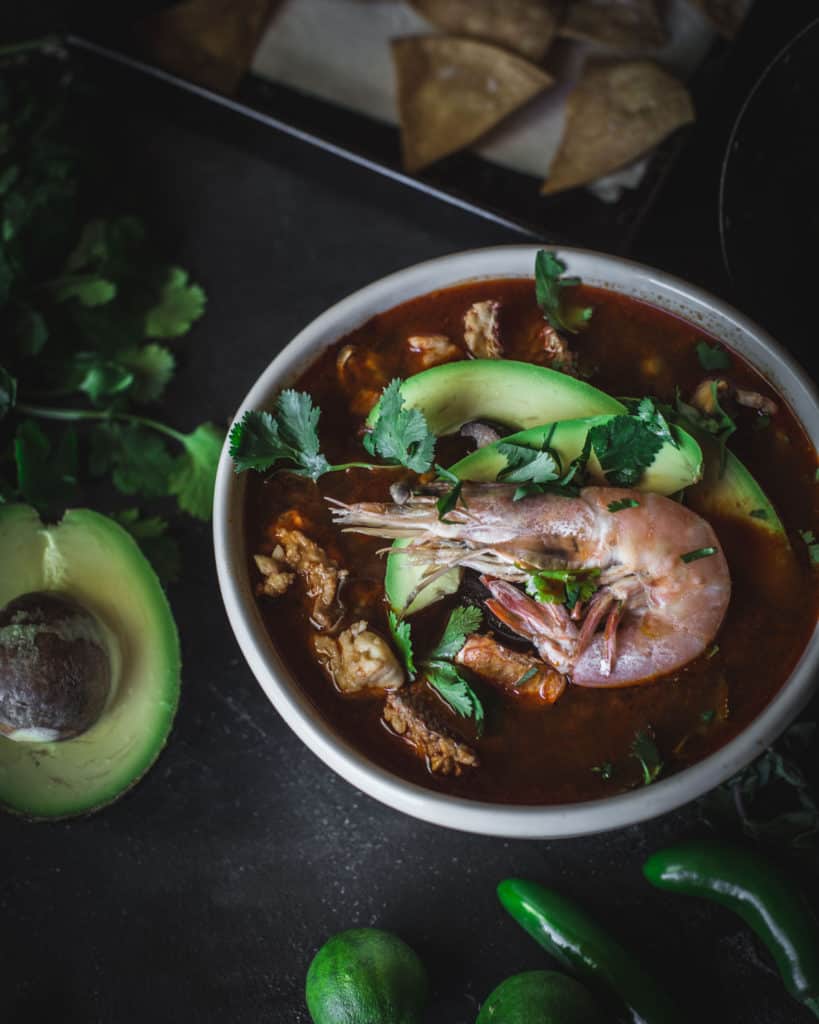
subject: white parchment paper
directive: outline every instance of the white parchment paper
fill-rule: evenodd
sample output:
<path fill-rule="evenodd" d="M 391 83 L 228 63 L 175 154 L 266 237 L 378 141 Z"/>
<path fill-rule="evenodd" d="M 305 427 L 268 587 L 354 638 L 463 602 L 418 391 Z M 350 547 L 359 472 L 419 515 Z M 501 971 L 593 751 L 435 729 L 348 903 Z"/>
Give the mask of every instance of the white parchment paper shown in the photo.
<path fill-rule="evenodd" d="M 398 36 L 435 32 L 434 28 L 400 0 L 283 0 L 259 45 L 252 68 L 256 74 L 388 123 L 397 124 L 396 96 L 389 41 Z M 504 123 L 475 148 L 480 155 L 496 164 L 541 178 L 545 177 L 559 144 L 563 128 L 566 97 L 588 53 L 610 53 L 585 43 L 559 43 L 560 83 Z M 669 0 L 667 22 L 671 39 L 663 49 L 638 54 L 654 58 L 683 79 L 696 69 L 713 40 L 715 34 L 700 12 L 684 0 Z M 637 187 L 647 163 L 643 160 L 601 181 L 600 198 L 615 200 L 623 187 Z"/>

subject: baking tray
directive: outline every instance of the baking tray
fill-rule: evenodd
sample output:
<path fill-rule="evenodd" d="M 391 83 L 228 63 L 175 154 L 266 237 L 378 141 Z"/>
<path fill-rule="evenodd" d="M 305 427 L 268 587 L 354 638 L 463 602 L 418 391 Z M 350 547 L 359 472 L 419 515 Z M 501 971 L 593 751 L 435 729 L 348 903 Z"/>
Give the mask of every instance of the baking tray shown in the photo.
<path fill-rule="evenodd" d="M 130 51 L 130 39 L 121 35 L 98 36 L 78 31 L 67 38 L 70 47 L 131 75 L 161 82 L 191 96 L 199 97 L 229 113 L 298 139 L 360 166 L 365 171 L 382 175 L 529 237 L 554 243 L 569 242 L 620 254 L 630 253 L 634 239 L 692 132 L 690 126 L 677 132 L 657 148 L 638 187 L 624 190 L 617 202 L 604 202 L 583 188 L 550 197 L 541 197 L 536 179 L 490 162 L 470 152 L 457 153 L 417 176 L 406 174 L 401 167 L 398 128 L 248 72 L 243 78 L 235 96 L 230 98 L 188 81 L 158 67 Z M 729 46 L 718 39 L 688 83 L 696 104 L 706 101 L 718 78 Z"/>

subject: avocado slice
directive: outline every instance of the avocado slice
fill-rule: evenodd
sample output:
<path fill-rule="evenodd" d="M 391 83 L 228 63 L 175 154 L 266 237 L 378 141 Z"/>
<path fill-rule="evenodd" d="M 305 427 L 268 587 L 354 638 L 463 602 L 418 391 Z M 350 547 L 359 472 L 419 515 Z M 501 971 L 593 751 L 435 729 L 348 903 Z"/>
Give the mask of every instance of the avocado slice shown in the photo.
<path fill-rule="evenodd" d="M 617 413 L 563 421 L 537 426 L 511 435 L 500 441 L 477 450 L 450 467 L 451 472 L 463 480 L 478 482 L 494 481 L 508 463 L 498 447 L 505 442 L 538 449 L 549 439 L 550 446 L 559 454 L 564 467 L 581 454 L 589 430 L 612 419 Z M 456 568 L 441 576 L 417 596 L 412 597 L 428 569 L 425 565 L 408 563 L 401 555 L 390 553 L 385 572 L 385 591 L 392 608 L 406 610 L 403 614 L 413 614 L 443 597 L 456 592 L 462 577 L 462 571 Z M 699 444 L 686 432 L 673 425 L 671 430 L 680 447 L 665 443 L 636 489 L 669 495 L 695 483 L 702 477 L 702 453 Z M 606 481 L 593 453 L 587 466 L 591 477 L 602 483 Z M 409 544 L 410 540 L 396 540 L 392 549 L 399 549 Z"/>
<path fill-rule="evenodd" d="M 548 422 L 607 413 L 622 413 L 626 409 L 618 400 L 584 382 L 557 371 L 521 361 L 476 359 L 458 361 L 430 368 L 406 379 L 401 386 L 401 393 L 406 407 L 420 409 L 426 418 L 430 431 L 438 436 L 454 433 L 466 423 L 476 419 L 488 420 L 516 430 L 523 430 Z M 379 402 L 368 415 L 367 425 L 372 427 L 378 419 L 380 406 Z"/>
<path fill-rule="evenodd" d="M 513 443 L 539 450 L 548 439 L 550 447 L 560 455 L 562 465 L 566 467 L 581 454 L 589 430 L 614 419 L 615 413 L 542 425 L 507 436 L 501 441 L 476 450 L 449 468 L 460 479 L 472 481 L 493 481 L 506 466 L 506 459 L 498 447 L 504 443 Z M 691 435 L 673 425 L 671 429 L 679 448 L 666 442 L 657 454 L 652 464 L 645 472 L 637 489 L 662 494 L 672 494 L 698 481 L 702 475 L 702 451 Z M 592 479 L 605 485 L 605 478 L 593 452 L 586 467 Z"/>
<path fill-rule="evenodd" d="M 0 803 L 7 809 L 35 819 L 63 818 L 94 811 L 118 798 L 148 770 L 166 742 L 178 703 L 181 665 L 178 635 L 169 604 L 155 573 L 130 535 L 111 519 L 86 509 L 70 510 L 58 525 L 45 527 L 34 509 L 25 505 L 0 505 L 0 607 L 22 594 L 49 590 L 69 596 L 97 617 L 108 643 L 112 672 L 111 692 L 102 714 L 92 726 L 78 736 L 58 742 L 15 741 L 0 735 Z"/>

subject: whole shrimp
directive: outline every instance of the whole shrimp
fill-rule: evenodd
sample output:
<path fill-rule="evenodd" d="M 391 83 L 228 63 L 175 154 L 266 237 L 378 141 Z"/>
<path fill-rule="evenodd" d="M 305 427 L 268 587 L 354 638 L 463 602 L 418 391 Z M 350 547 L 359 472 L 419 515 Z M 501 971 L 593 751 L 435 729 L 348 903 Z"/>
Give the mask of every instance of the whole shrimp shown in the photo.
<path fill-rule="evenodd" d="M 434 496 L 415 495 L 402 505 L 367 503 L 348 505 L 334 503 L 333 518 L 347 530 L 388 538 L 412 538 L 401 556 L 437 567 L 426 576 L 422 586 L 457 565 L 478 570 L 492 596 L 485 604 L 505 625 L 532 642 L 543 659 L 581 686 L 626 686 L 644 683 L 676 671 L 705 651 L 719 629 L 732 593 L 726 558 L 709 523 L 682 505 L 664 496 L 621 488 L 587 487 L 576 498 L 547 493 L 513 501 L 514 486 L 502 484 L 464 485 L 464 502 L 439 521 Z M 516 586 L 543 568 L 599 569 L 599 588 L 585 606 L 569 610 L 562 604 L 537 602 Z M 609 510 L 614 503 L 622 503 L 619 511 Z"/>

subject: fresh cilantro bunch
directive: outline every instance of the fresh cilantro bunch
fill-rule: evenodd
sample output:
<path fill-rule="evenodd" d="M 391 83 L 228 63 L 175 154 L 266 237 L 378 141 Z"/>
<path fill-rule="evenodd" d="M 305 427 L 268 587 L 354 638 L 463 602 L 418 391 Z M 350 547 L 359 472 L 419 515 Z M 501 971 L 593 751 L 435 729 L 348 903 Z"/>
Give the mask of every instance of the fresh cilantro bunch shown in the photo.
<path fill-rule="evenodd" d="M 478 734 L 483 731 L 484 711 L 481 701 L 469 683 L 452 662 L 465 643 L 467 635 L 477 630 L 481 624 L 482 614 L 479 608 L 462 606 L 453 610 L 439 642 L 421 663 L 423 674 L 430 686 L 437 692 L 456 714 L 465 718 L 473 718 Z M 401 654 L 410 679 L 414 679 L 418 672 L 415 661 L 410 623 L 405 620 L 399 620 L 394 611 L 389 611 L 388 618 L 393 641 Z"/>
<path fill-rule="evenodd" d="M 205 294 L 183 269 L 158 260 L 141 221 L 129 216 L 87 216 L 85 197 L 93 162 L 90 150 L 71 141 L 80 136 L 66 125 L 73 94 L 65 81 L 54 82 L 19 67 L 3 69 L 1 63 L 0 112 L 0 413 L 0 501 L 23 500 L 49 515 L 81 498 L 83 483 L 90 477 L 107 477 L 122 494 L 147 499 L 174 496 L 181 510 L 201 519 L 209 518 L 222 432 L 207 422 L 185 433 L 144 412 L 161 398 L 177 364 L 171 344 L 186 334 L 204 312 Z M 160 537 L 157 519 L 142 520 L 142 541 Z M 139 515 L 129 523 L 136 531 Z"/>
<path fill-rule="evenodd" d="M 541 250 L 536 255 L 535 270 L 536 300 L 548 323 L 556 330 L 563 330 L 576 333 L 586 326 L 593 313 L 592 307 L 571 304 L 571 295 L 566 293 L 566 289 L 574 288 L 581 283 L 579 277 L 564 277 L 567 265 L 552 252 Z"/>

